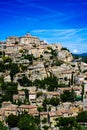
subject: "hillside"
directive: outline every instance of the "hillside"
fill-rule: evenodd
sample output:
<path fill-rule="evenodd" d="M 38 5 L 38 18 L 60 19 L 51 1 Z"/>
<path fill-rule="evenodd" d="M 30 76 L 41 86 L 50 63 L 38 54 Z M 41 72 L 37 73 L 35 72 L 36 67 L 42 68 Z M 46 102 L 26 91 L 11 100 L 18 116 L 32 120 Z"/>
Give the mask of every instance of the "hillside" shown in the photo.
<path fill-rule="evenodd" d="M 61 127 L 61 121 L 65 120 L 70 119 L 67 121 L 72 120 L 72 125 L 74 122 L 73 123 L 74 120 L 77 128 L 78 126 L 78 121 L 76 121 L 77 116 L 79 112 L 81 112 L 86 108 L 82 101 L 83 101 L 85 97 L 87 97 L 86 93 L 87 95 L 86 89 L 83 90 L 83 82 L 86 83 L 87 77 L 87 64 L 81 61 L 83 59 L 79 59 L 72 55 L 71 52 L 60 44 L 48 44 L 36 37 L 32 36 L 28 34 L 22 37 L 16 37 L 12 36 L 7 38 L 5 43 L 2 43 L 0 50 L 0 107 L 1 121 L 4 120 L 5 124 L 6 124 L 10 127 L 17 127 L 21 129 L 22 128 L 23 130 L 28 128 L 29 129 L 33 128 L 33 130 L 41 130 L 45 129 L 50 130 L 54 127 L 54 129 L 57 128 Z M 66 123 L 69 123 L 70 128 L 72 127 L 69 122 Z M 59 127 L 58 123 L 58 121 L 60 125 Z M 23 121 L 23 125 L 22 127 L 22 123 Z M 83 119 L 80 120 L 83 121 Z M 67 119 L 65 118 L 68 117 Z"/>

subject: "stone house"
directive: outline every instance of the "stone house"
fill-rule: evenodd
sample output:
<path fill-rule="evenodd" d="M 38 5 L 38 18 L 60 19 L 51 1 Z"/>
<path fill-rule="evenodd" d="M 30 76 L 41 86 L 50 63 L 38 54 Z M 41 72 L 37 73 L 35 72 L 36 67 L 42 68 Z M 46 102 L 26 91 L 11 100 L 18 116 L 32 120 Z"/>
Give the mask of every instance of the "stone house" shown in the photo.
<path fill-rule="evenodd" d="M 36 102 L 36 92 L 29 92 L 29 101 L 32 103 Z"/>
<path fill-rule="evenodd" d="M 55 123 L 55 119 L 62 116 L 62 115 L 61 111 L 53 111 L 49 112 L 49 123 Z"/>
<path fill-rule="evenodd" d="M 13 96 L 13 100 L 14 102 L 18 102 L 19 99 L 21 102 L 25 102 L 24 101 L 26 98 L 25 92 L 21 90 L 22 91 L 18 91 L 18 94 L 14 94 Z M 32 92 L 28 91 L 28 96 L 30 103 L 36 102 L 36 92 Z"/>
<path fill-rule="evenodd" d="M 20 105 L 18 109 L 20 113 L 24 112 L 25 111 L 29 113 L 31 111 L 36 111 L 37 110 L 37 106 L 35 105 Z"/>
<path fill-rule="evenodd" d="M 59 93 L 57 92 L 47 92 L 45 93 L 47 97 L 47 98 L 58 97 L 59 95 Z"/>
<path fill-rule="evenodd" d="M 4 76 L 4 81 L 7 82 L 11 82 L 11 78 L 9 74 Z"/>
<path fill-rule="evenodd" d="M 39 112 L 36 110 L 29 110 L 28 114 L 35 116 L 35 117 L 39 117 Z"/>
<path fill-rule="evenodd" d="M 19 98 L 18 94 L 14 94 L 13 97 L 13 102 L 18 103 Z"/>
<path fill-rule="evenodd" d="M 32 36 L 28 33 L 27 35 L 26 33 L 26 35 L 19 38 L 19 44 L 36 44 L 37 45 L 38 44 L 39 46 L 40 42 L 39 38 Z"/>
<path fill-rule="evenodd" d="M 61 77 L 63 78 L 67 77 L 67 79 L 71 79 L 72 75 L 72 70 L 63 70 L 61 73 Z"/>
<path fill-rule="evenodd" d="M 7 37 L 6 42 L 8 44 L 16 44 L 14 43 L 19 42 L 19 38 L 14 36 L 9 36 L 11 37 Z"/>
<path fill-rule="evenodd" d="M 6 107 L 12 104 L 10 101 L 6 101 L 2 102 L 2 108 Z"/>
<path fill-rule="evenodd" d="M 0 110 L 0 121 L 4 121 L 4 109 L 2 107 Z"/>
<path fill-rule="evenodd" d="M 18 106 L 16 105 L 11 104 L 11 105 L 8 106 L 3 108 L 4 109 L 4 113 L 5 117 L 9 116 L 10 114 L 17 115 L 17 110 Z"/>
<path fill-rule="evenodd" d="M 40 121 L 44 120 L 44 118 L 46 118 L 48 123 L 48 114 L 50 113 L 46 112 L 40 112 Z"/>
<path fill-rule="evenodd" d="M 21 90 L 22 91 L 18 91 L 18 96 L 20 101 L 24 102 L 25 98 L 25 92 Z"/>

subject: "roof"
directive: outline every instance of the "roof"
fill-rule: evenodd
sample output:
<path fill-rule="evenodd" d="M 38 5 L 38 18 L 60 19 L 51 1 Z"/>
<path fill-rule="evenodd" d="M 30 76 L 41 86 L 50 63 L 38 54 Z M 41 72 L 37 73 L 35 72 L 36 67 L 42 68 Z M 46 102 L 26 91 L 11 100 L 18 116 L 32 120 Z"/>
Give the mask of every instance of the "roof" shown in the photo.
<path fill-rule="evenodd" d="M 18 95 L 25 95 L 25 92 L 23 91 L 18 91 Z"/>
<path fill-rule="evenodd" d="M 38 114 L 40 113 L 36 110 L 31 110 L 27 113 L 32 115 L 36 114 Z"/>
<path fill-rule="evenodd" d="M 64 88 L 59 88 L 59 90 L 65 91 L 73 89 L 70 87 L 66 87 Z"/>
<path fill-rule="evenodd" d="M 2 107 L 6 107 L 7 106 L 12 105 L 10 101 L 5 101 L 3 102 L 2 103 Z"/>
<path fill-rule="evenodd" d="M 49 116 L 52 117 L 58 116 L 62 116 L 62 112 L 60 111 L 51 111 L 50 113 L 49 111 Z"/>
<path fill-rule="evenodd" d="M 28 32 L 25 36 L 19 37 L 22 38 L 31 38 L 40 39 L 34 36 L 31 36 Z"/>
<path fill-rule="evenodd" d="M 46 92 L 47 96 L 48 94 L 51 95 L 56 96 L 60 94 L 57 92 Z"/>
<path fill-rule="evenodd" d="M 40 112 L 40 115 L 48 115 L 48 112 Z"/>
<path fill-rule="evenodd" d="M 79 91 L 83 88 L 79 87 L 66 87 L 64 88 L 59 88 L 59 90 L 64 91 L 68 91 L 72 90 Z"/>
<path fill-rule="evenodd" d="M 5 111 L 16 111 L 18 106 L 16 105 L 12 105 L 14 104 L 10 105 L 4 108 Z"/>
<path fill-rule="evenodd" d="M 37 93 L 35 92 L 29 92 L 29 95 L 35 95 Z"/>
<path fill-rule="evenodd" d="M 71 70 L 64 70 L 63 69 L 62 74 L 72 74 L 73 71 Z"/>
<path fill-rule="evenodd" d="M 29 109 L 33 109 L 38 107 L 35 105 L 22 105 L 18 108 Z"/>

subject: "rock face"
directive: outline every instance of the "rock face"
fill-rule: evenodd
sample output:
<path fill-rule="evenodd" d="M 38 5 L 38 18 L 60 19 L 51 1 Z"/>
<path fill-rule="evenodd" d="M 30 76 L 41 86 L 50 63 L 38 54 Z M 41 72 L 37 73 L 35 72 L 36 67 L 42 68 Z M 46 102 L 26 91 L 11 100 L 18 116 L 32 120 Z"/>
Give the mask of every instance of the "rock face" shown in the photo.
<path fill-rule="evenodd" d="M 73 58 L 70 52 L 66 50 L 62 50 L 58 52 L 57 58 L 60 60 L 67 62 L 69 62 L 73 60 Z"/>

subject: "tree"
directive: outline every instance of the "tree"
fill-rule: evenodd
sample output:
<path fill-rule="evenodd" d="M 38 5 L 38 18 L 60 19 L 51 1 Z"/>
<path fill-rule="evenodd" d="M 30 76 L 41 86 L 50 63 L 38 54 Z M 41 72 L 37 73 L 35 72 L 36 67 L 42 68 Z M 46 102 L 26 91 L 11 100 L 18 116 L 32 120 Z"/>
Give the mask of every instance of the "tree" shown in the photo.
<path fill-rule="evenodd" d="M 43 124 L 47 123 L 47 118 L 44 117 L 44 119 L 42 121 Z"/>
<path fill-rule="evenodd" d="M 78 113 L 77 120 L 79 122 L 87 122 L 87 111 L 82 111 L 84 112 Z"/>
<path fill-rule="evenodd" d="M 81 95 L 82 93 L 81 99 L 83 102 L 84 92 L 84 84 L 82 84 L 82 91 Z"/>
<path fill-rule="evenodd" d="M 60 105 L 59 104 L 59 98 L 57 97 L 52 97 L 50 100 L 50 104 L 54 106 Z"/>
<path fill-rule="evenodd" d="M 19 120 L 18 124 L 18 128 L 21 130 L 38 130 L 38 127 L 36 123 L 35 122 L 34 117 L 33 117 L 29 115 L 25 114 L 26 115 L 22 115 Z"/>
<path fill-rule="evenodd" d="M 37 95 L 36 94 L 37 98 L 43 95 L 43 92 L 41 91 L 36 93 L 38 94 Z"/>
<path fill-rule="evenodd" d="M 87 130 L 85 128 L 78 124 L 78 121 L 77 123 L 76 118 L 72 117 L 61 117 L 59 120 L 57 125 L 60 127 L 60 130 Z"/>
<path fill-rule="evenodd" d="M 54 58 L 58 57 L 57 56 L 57 51 L 52 49 L 51 47 L 51 53 Z"/>
<path fill-rule="evenodd" d="M 60 98 L 62 102 L 68 102 L 66 101 L 73 102 L 76 100 L 76 95 L 73 89 L 71 91 L 67 90 L 64 91 L 63 94 L 60 95 Z"/>
<path fill-rule="evenodd" d="M 72 71 L 71 80 L 71 84 L 72 86 L 74 82 L 74 78 L 73 73 Z"/>
<path fill-rule="evenodd" d="M 44 130 L 49 130 L 49 126 L 45 125 L 43 127 Z"/>
<path fill-rule="evenodd" d="M 0 86 L 3 91 L 5 89 L 4 84 L 5 84 L 4 81 L 4 76 L 1 76 L 0 79 Z"/>
<path fill-rule="evenodd" d="M 8 130 L 8 129 L 4 124 L 4 123 L 0 121 L 0 130 Z"/>
<path fill-rule="evenodd" d="M 4 87 L 3 87 L 5 91 L 4 93 L 5 93 L 2 97 L 3 101 L 10 101 L 8 100 L 13 101 L 13 95 L 18 93 L 17 87 L 17 83 L 9 82 L 3 84 Z"/>
<path fill-rule="evenodd" d="M 50 76 L 48 76 L 42 80 L 37 79 L 32 83 L 39 88 L 48 89 L 48 91 L 52 91 L 58 88 L 58 81 L 57 77 L 53 75 L 50 73 Z"/>
<path fill-rule="evenodd" d="M 18 73 L 20 71 L 18 65 L 14 63 L 11 63 L 10 68 L 10 74 L 12 82 L 13 80 L 14 75 Z"/>
<path fill-rule="evenodd" d="M 4 64 L 1 60 L 0 62 L 0 72 L 4 72 L 5 69 Z"/>
<path fill-rule="evenodd" d="M 26 71 L 27 70 L 27 66 L 26 66 L 22 64 L 20 64 L 20 70 L 22 71 Z"/>
<path fill-rule="evenodd" d="M 24 92 L 25 92 L 25 96 L 26 102 L 30 103 L 29 102 L 29 90 L 25 89 Z"/>
<path fill-rule="evenodd" d="M 44 111 L 43 107 L 38 106 L 37 110 L 40 112 Z"/>
<path fill-rule="evenodd" d="M 63 126 L 61 127 L 65 126 L 68 127 L 72 127 L 76 125 L 76 121 L 74 117 L 61 117 L 59 120 L 59 126 Z"/>
<path fill-rule="evenodd" d="M 43 105 L 42 103 L 44 111 L 47 111 L 47 104 L 50 104 L 50 98 L 49 100 L 46 96 L 43 101 Z"/>
<path fill-rule="evenodd" d="M 73 102 L 76 100 L 76 94 L 74 90 L 72 89 L 70 93 L 70 101 Z"/>
<path fill-rule="evenodd" d="M 12 114 L 8 116 L 6 122 L 10 128 L 17 127 L 18 120 L 18 116 Z"/>
<path fill-rule="evenodd" d="M 49 75 L 46 79 L 44 79 L 46 85 L 47 83 L 48 89 L 48 91 L 52 91 L 57 88 L 58 88 L 58 81 L 57 77 L 51 74 L 50 73 L 50 77 Z"/>
<path fill-rule="evenodd" d="M 3 52 L 1 50 L 0 53 L 0 58 L 2 56 Z"/>
<path fill-rule="evenodd" d="M 13 60 L 9 57 L 5 56 L 2 57 L 4 63 L 9 62 L 11 62 Z"/>
<path fill-rule="evenodd" d="M 33 86 L 32 85 L 32 81 L 27 78 L 27 76 L 25 76 L 21 79 L 18 79 L 18 81 L 20 84 L 21 85 L 25 87 Z"/>

